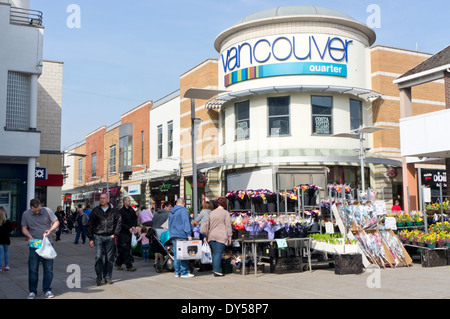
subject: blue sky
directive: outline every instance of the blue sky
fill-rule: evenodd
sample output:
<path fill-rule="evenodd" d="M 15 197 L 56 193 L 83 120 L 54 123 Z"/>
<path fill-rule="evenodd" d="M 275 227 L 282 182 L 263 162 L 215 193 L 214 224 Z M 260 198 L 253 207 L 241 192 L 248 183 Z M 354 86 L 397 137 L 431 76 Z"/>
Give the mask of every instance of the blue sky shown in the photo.
<path fill-rule="evenodd" d="M 315 5 L 343 11 L 362 23 L 366 23 L 371 13 L 367 11 L 369 5 L 376 4 L 381 10 L 381 26 L 375 29 L 378 44 L 430 53 L 436 53 L 449 44 L 448 14 L 450 10 L 450 2 L 442 0 L 425 1 L 413 0 L 368 0 L 343 0 L 339 1 L 321 0 L 302 1 L 246 0 L 172 0 L 159 1 L 153 0 L 122 1 L 111 0 L 30 0 L 30 8 L 42 11 L 44 15 L 44 59 L 64 62 L 62 130 L 62 148 L 83 140 L 87 134 L 104 125 L 108 126 L 120 120 L 122 114 L 148 100 L 155 101 L 179 88 L 179 76 L 208 58 L 220 58 L 213 45 L 218 34 L 249 14 L 278 6 L 299 5 Z M 74 11 L 66 11 L 72 3 L 80 8 L 80 28 L 69 28 L 67 20 L 72 21 Z"/>

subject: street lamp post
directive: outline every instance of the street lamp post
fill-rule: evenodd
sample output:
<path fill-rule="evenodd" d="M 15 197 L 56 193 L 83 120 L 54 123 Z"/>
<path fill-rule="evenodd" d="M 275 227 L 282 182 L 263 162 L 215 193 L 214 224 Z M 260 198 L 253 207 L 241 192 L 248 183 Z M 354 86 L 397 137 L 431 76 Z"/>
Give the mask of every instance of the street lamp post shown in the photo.
<path fill-rule="evenodd" d="M 195 88 L 191 88 L 186 91 L 183 98 L 189 98 L 191 102 L 191 134 L 192 142 L 191 140 L 192 160 L 192 181 L 193 179 L 192 188 L 192 205 L 194 218 L 196 218 L 198 213 L 197 202 L 198 195 L 197 194 L 197 174 L 196 151 L 196 146 L 197 130 L 201 123 L 201 119 L 195 117 L 195 99 L 208 100 L 217 95 L 226 91 L 221 90 L 201 89 Z"/>
<path fill-rule="evenodd" d="M 364 192 L 365 188 L 365 177 L 364 170 L 365 156 L 366 158 L 365 152 L 370 148 L 364 148 L 364 139 L 365 141 L 364 134 L 367 133 L 373 133 L 377 131 L 388 129 L 389 128 L 385 128 L 370 126 L 360 126 L 358 129 L 352 130 L 348 133 L 343 133 L 333 134 L 332 137 L 349 137 L 347 138 L 359 137 L 360 144 L 359 153 L 360 166 L 361 176 L 361 192 Z"/>

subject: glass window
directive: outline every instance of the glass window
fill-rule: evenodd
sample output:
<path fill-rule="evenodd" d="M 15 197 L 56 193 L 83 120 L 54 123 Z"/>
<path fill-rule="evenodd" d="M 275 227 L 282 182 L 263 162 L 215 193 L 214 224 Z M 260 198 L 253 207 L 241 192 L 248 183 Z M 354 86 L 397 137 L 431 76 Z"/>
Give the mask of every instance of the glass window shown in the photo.
<path fill-rule="evenodd" d="M 362 113 L 362 101 L 351 99 L 350 100 L 350 122 L 351 126 L 350 128 L 351 130 L 355 130 L 362 126 L 363 122 Z"/>
<path fill-rule="evenodd" d="M 331 96 L 311 96 L 312 110 L 312 133 L 315 135 L 329 135 L 333 133 L 332 126 L 332 121 L 333 101 Z"/>
<path fill-rule="evenodd" d="M 268 136 L 290 135 L 290 99 L 289 95 L 284 97 L 268 97 L 268 108 L 269 120 L 268 129 L 269 129 Z"/>
<path fill-rule="evenodd" d="M 166 156 L 170 157 L 173 156 L 173 123 L 174 122 L 170 121 L 168 123 L 168 155 Z"/>
<path fill-rule="evenodd" d="M 132 150 L 133 152 L 132 141 L 133 137 L 131 136 L 125 136 L 119 139 L 119 165 L 122 167 L 128 166 L 132 166 Z"/>
<path fill-rule="evenodd" d="M 249 101 L 244 101 L 235 104 L 235 138 L 236 140 L 247 139 L 249 138 L 250 121 L 249 114 Z"/>
<path fill-rule="evenodd" d="M 116 145 L 114 145 L 110 147 L 109 167 L 109 172 L 111 173 L 115 173 L 116 171 Z"/>
<path fill-rule="evenodd" d="M 83 180 L 83 164 L 82 159 L 79 159 L 78 162 L 78 183 L 81 183 Z"/>
<path fill-rule="evenodd" d="M 92 153 L 91 158 L 91 176 L 94 177 L 96 176 L 97 164 L 97 158 L 96 153 Z"/>
<path fill-rule="evenodd" d="M 162 156 L 163 148 L 163 132 L 162 125 L 161 125 L 157 127 L 158 131 L 158 159 L 162 159 L 163 155 Z"/>
<path fill-rule="evenodd" d="M 31 85 L 30 80 L 30 76 L 26 74 L 17 72 L 12 72 L 8 72 L 6 106 L 6 129 L 17 130 L 29 130 L 30 126 L 30 90 Z"/>

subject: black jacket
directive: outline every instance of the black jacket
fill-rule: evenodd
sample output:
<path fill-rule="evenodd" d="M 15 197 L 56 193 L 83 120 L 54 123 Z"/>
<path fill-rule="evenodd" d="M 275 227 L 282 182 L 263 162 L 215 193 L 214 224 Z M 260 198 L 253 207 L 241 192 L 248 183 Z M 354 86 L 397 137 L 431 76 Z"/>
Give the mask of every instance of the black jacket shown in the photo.
<path fill-rule="evenodd" d="M 120 232 L 122 234 L 130 234 L 129 229 L 137 226 L 137 217 L 136 212 L 131 206 L 127 209 L 124 205 L 119 211 L 120 214 L 122 219 L 122 226 Z"/>
<path fill-rule="evenodd" d="M 10 234 L 12 231 L 12 225 L 10 221 L 8 219 L 4 224 L 0 226 L 0 244 L 3 245 L 10 245 Z M 0 259 L 0 263 L 2 262 Z"/>
<path fill-rule="evenodd" d="M 92 211 L 89 218 L 87 229 L 87 235 L 90 240 L 93 240 L 94 235 L 105 236 L 118 235 L 121 229 L 122 225 L 122 219 L 120 214 L 116 208 L 112 204 L 108 203 L 109 207 L 105 213 L 100 206 L 96 206 Z"/>

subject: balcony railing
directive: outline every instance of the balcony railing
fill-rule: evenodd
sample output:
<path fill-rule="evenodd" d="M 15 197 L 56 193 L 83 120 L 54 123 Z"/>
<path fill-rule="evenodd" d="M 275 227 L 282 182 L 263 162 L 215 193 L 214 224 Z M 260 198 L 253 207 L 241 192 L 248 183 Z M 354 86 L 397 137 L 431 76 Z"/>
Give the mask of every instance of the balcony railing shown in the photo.
<path fill-rule="evenodd" d="M 43 13 L 40 11 L 15 7 L 11 7 L 10 16 L 10 23 L 17 24 L 25 25 L 42 26 L 43 20 Z"/>

